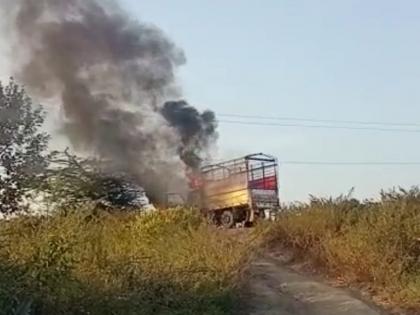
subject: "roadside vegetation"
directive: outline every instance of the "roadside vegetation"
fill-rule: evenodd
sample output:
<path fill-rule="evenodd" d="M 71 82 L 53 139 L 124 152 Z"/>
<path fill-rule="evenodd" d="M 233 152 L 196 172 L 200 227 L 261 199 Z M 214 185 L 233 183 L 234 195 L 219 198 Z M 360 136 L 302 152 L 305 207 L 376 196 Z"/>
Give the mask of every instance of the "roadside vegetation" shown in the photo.
<path fill-rule="evenodd" d="M 187 209 L 171 209 L 147 215 L 141 214 L 141 209 L 127 210 L 114 200 L 127 202 L 120 192 L 121 187 L 119 173 L 114 174 L 109 166 L 106 173 L 99 161 L 77 157 L 67 152 L 48 152 L 48 145 L 50 137 L 42 131 L 45 114 L 41 106 L 35 106 L 23 88 L 12 80 L 6 85 L 0 85 L 0 315 L 33 315 L 88 314 L 92 315 L 167 314 L 191 315 L 199 314 L 218 315 L 233 314 L 242 273 L 250 256 L 252 243 L 246 240 L 252 233 L 239 237 L 207 225 L 199 214 Z M 40 207 L 35 214 L 30 212 L 29 205 L 38 205 L 37 196 L 47 208 Z M 111 207 L 105 202 L 113 200 Z"/>
<path fill-rule="evenodd" d="M 383 192 L 381 200 L 377 202 L 360 202 L 347 196 L 336 199 L 322 199 L 312 198 L 310 203 L 291 206 L 282 213 L 279 221 L 269 228 L 269 240 L 275 244 L 280 244 L 293 250 L 295 254 L 301 258 L 309 259 L 318 267 L 325 269 L 333 275 L 342 278 L 346 283 L 366 287 L 374 294 L 378 296 L 388 303 L 402 307 L 420 310 L 420 189 L 413 189 L 409 191 L 402 190 L 387 192 Z"/>
<path fill-rule="evenodd" d="M 242 276 L 252 255 L 267 235 L 270 242 L 283 245 L 351 284 L 366 284 L 373 292 L 397 305 L 420 310 L 420 190 L 383 192 L 381 201 L 362 203 L 347 196 L 336 199 L 312 199 L 310 203 L 294 205 L 284 209 L 277 222 L 238 234 L 208 226 L 199 214 L 187 209 L 172 209 L 147 215 L 126 211 L 120 208 L 104 210 L 103 201 L 109 201 L 110 193 L 120 186 L 118 178 L 98 166 L 99 161 L 79 158 L 67 152 L 48 152 L 49 136 L 42 131 L 45 114 L 42 107 L 34 107 L 26 92 L 12 80 L 6 85 L 0 85 L 0 219 L 0 271 L 0 315 L 33 315 L 88 314 L 92 315 L 141 314 L 217 315 L 236 314 L 233 307 L 238 301 Z M 41 195 L 48 204 L 53 204 L 52 215 L 27 215 L 25 201 Z"/>
<path fill-rule="evenodd" d="M 109 215 L 92 215 L 90 211 L 79 209 L 75 212 L 43 218 L 26 217 L 0 222 L 0 314 L 156 314 L 204 314 L 215 315 L 232 314 L 243 269 L 249 257 L 249 244 L 245 238 L 239 241 L 237 236 L 218 230 L 203 223 L 201 217 L 192 211 L 182 210 L 172 210 L 144 216 L 131 214 Z"/>

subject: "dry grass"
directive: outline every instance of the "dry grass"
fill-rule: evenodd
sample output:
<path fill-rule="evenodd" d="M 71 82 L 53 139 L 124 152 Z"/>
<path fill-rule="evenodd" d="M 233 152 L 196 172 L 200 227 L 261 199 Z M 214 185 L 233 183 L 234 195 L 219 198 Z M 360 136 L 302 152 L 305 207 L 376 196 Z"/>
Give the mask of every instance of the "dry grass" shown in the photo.
<path fill-rule="evenodd" d="M 343 197 L 336 199 L 313 199 L 310 204 L 302 204 L 291 207 L 285 211 L 278 222 L 269 230 L 269 237 L 273 240 L 294 249 L 296 253 L 311 259 L 320 266 L 325 267 L 333 274 L 342 277 L 349 283 L 357 283 L 367 285 L 377 294 L 397 305 L 420 310 L 420 193 L 418 189 L 414 190 L 383 193 L 381 202 L 369 202 L 361 203 L 356 200 Z"/>
<path fill-rule="evenodd" d="M 191 211 L 173 210 L 149 216 L 131 215 L 113 215 L 91 216 L 89 210 L 80 210 L 65 216 L 58 215 L 48 218 L 21 218 L 0 224 L 0 314 L 12 314 L 17 305 L 30 301 L 33 314 L 196 314 L 231 314 L 237 290 L 237 285 L 249 253 L 247 242 L 238 242 L 235 235 L 230 236 L 202 223 L 201 218 Z"/>

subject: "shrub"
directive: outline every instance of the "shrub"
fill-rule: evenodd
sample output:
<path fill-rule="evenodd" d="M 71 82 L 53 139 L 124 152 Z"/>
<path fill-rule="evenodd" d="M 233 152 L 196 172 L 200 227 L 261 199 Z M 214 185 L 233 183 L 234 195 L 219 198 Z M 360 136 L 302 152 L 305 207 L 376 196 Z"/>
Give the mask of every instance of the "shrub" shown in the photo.
<path fill-rule="evenodd" d="M 57 215 L 47 218 L 22 218 L 0 223 L 0 238 L 3 245 L 0 249 L 0 314 L 9 314 L 19 305 L 30 299 L 33 312 L 37 314 L 229 314 L 232 309 L 237 284 L 249 252 L 246 242 L 238 243 L 235 237 L 203 224 L 200 216 L 191 211 L 183 210 L 173 210 L 145 216 L 132 214 L 92 216 L 89 210 L 80 210 L 64 216 Z"/>
<path fill-rule="evenodd" d="M 409 191 L 402 190 L 386 192 L 382 192 L 380 202 L 367 201 L 362 203 L 346 197 L 341 197 L 337 199 L 314 199 L 308 204 L 295 205 L 285 210 L 280 219 L 270 230 L 269 235 L 272 240 L 280 241 L 285 245 L 294 249 L 296 253 L 309 257 L 316 263 L 326 268 L 333 273 L 345 278 L 349 283 L 362 282 L 369 285 L 378 293 L 400 305 L 416 307 L 420 307 L 420 192 L 416 187 Z"/>

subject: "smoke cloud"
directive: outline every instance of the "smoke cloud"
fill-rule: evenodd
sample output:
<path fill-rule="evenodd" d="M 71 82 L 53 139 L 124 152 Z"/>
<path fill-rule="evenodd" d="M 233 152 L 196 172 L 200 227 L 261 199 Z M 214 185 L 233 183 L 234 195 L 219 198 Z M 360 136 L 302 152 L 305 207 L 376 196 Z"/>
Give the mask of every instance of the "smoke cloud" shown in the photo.
<path fill-rule="evenodd" d="M 60 104 L 64 118 L 61 130 L 69 139 L 75 149 L 112 162 L 115 168 L 135 174 L 140 184 L 150 191 L 166 189 L 168 178 L 180 179 L 185 165 L 197 168 L 201 155 L 207 152 L 217 137 L 215 114 L 209 111 L 201 113 L 184 101 L 168 101 L 182 99 L 182 94 L 176 82 L 176 69 L 186 63 L 185 54 L 155 26 L 134 21 L 114 3 L 97 0 L 0 0 L 1 9 L 9 11 L 7 16 L 14 16 L 11 22 L 16 53 L 14 57 L 15 75 L 40 101 L 51 100 Z"/>
<path fill-rule="evenodd" d="M 170 101 L 165 103 L 161 111 L 162 114 L 165 118 L 178 132 L 181 137 L 181 144 L 179 148 L 179 153 L 184 162 L 188 165 L 194 168 L 198 168 L 201 162 L 200 153 L 204 148 L 208 148 L 217 137 L 216 130 L 216 118 L 214 113 L 210 111 L 205 111 L 201 113 L 195 108 L 189 105 L 184 101 Z"/>

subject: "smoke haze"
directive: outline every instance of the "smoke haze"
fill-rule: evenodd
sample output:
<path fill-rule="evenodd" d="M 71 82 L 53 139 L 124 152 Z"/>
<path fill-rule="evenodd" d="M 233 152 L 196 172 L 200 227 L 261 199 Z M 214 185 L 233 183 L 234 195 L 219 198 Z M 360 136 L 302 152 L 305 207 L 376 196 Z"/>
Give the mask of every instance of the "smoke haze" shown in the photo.
<path fill-rule="evenodd" d="M 215 114 L 209 111 L 201 113 L 181 99 L 182 94 L 176 82 L 176 69 L 186 63 L 185 54 L 156 27 L 133 20 L 114 3 L 97 0 L 0 0 L 1 9 L 8 12 L 7 16 L 13 16 L 7 27 L 11 30 L 14 49 L 14 76 L 26 86 L 38 101 L 52 100 L 59 105 L 64 117 L 61 130 L 69 139 L 75 150 L 93 155 L 112 162 L 115 168 L 135 174 L 141 184 L 149 191 L 166 189 L 168 178 L 181 179 L 185 165 L 197 167 L 200 155 L 206 153 L 217 137 Z"/>

